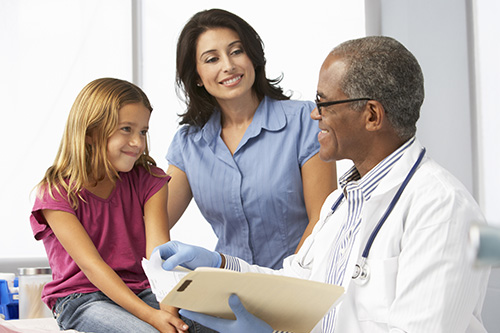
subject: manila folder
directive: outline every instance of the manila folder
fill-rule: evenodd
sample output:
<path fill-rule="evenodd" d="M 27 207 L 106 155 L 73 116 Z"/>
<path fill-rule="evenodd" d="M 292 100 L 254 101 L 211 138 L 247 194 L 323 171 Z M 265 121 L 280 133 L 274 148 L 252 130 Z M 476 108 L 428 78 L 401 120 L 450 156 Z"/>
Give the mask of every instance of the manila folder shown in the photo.
<path fill-rule="evenodd" d="M 216 268 L 198 268 L 185 276 L 167 295 L 161 303 L 226 319 L 235 319 L 233 314 L 228 304 L 228 298 L 233 293 L 238 295 L 242 303 L 248 311 L 266 322 L 275 330 L 294 332 L 310 332 L 321 319 L 336 303 L 344 293 L 344 288 L 330 284 L 296 278 L 260 273 L 245 273 Z"/>

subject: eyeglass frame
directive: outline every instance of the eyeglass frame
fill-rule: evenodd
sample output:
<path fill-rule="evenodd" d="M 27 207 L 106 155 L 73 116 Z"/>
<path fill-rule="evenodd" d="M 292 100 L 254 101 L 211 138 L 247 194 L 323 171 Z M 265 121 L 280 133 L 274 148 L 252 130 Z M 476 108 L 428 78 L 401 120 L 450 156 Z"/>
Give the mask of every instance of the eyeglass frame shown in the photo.
<path fill-rule="evenodd" d="M 350 99 L 334 101 L 324 102 L 318 102 L 318 100 L 315 101 L 318 112 L 319 115 L 322 116 L 321 107 L 325 107 L 338 104 L 353 102 L 358 101 L 363 101 L 374 100 L 371 98 L 357 98 L 353 99 Z"/>

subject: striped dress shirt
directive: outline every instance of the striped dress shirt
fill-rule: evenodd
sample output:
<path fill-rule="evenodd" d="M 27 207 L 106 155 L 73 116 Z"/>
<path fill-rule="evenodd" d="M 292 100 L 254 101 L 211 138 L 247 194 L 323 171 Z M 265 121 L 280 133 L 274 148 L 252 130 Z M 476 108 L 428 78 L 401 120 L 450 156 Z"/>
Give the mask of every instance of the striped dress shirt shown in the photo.
<path fill-rule="evenodd" d="M 329 255 L 331 264 L 325 281 L 332 284 L 338 285 L 342 285 L 345 275 L 346 268 L 357 235 L 359 231 L 362 220 L 361 215 L 364 203 L 369 200 L 372 193 L 383 178 L 387 175 L 394 165 L 401 157 L 408 147 L 414 142 L 415 137 L 407 142 L 378 164 L 363 177 L 361 178 L 359 172 L 354 166 L 341 177 L 339 182 L 344 194 L 343 204 L 347 201 L 348 208 L 347 218 L 336 237 Z M 335 325 L 335 309 L 324 317 L 322 325 L 324 332 L 333 332 Z"/>

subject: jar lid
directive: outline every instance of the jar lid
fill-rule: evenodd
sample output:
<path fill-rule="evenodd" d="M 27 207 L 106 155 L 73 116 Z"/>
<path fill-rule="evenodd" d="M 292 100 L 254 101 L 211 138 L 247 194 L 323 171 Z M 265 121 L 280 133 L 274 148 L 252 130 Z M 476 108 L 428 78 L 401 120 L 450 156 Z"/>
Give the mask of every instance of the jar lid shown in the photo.
<path fill-rule="evenodd" d="M 31 267 L 27 268 L 18 268 L 18 273 L 20 276 L 37 275 L 51 274 L 51 268 L 49 267 Z"/>

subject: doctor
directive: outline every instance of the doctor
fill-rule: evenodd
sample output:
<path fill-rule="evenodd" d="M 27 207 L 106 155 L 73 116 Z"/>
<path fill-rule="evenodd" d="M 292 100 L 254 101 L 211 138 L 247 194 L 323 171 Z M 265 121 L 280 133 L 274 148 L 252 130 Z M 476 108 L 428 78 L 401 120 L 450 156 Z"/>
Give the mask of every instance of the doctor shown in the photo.
<path fill-rule="evenodd" d="M 349 159 L 355 164 L 340 180 L 340 189 L 333 192 L 323 205 L 320 220 L 298 253 L 285 259 L 283 269 L 277 271 L 250 265 L 240 259 L 176 242 L 169 242 L 159 247 L 166 270 L 180 264 L 192 268 L 203 266 L 221 267 L 244 272 L 259 272 L 284 275 L 341 285 L 347 290 L 342 303 L 324 317 L 315 328 L 315 332 L 485 332 L 480 315 L 489 274 L 488 270 L 476 271 L 466 261 L 467 235 L 471 222 L 484 222 L 483 217 L 476 203 L 461 183 L 429 157 L 415 136 L 416 124 L 424 97 L 423 76 L 417 60 L 403 45 L 391 38 L 378 36 L 348 41 L 336 47 L 327 57 L 320 70 L 317 92 L 317 107 L 310 116 L 319 121 L 320 157 L 326 161 Z M 181 310 L 182 315 L 222 332 L 273 332 L 271 327 L 245 310 L 236 295 L 228 300 L 238 320 L 229 321 Z"/>

